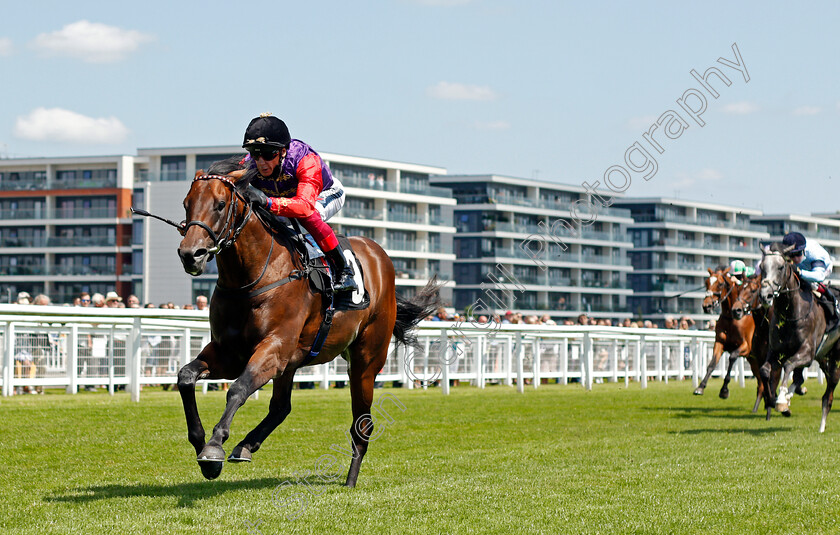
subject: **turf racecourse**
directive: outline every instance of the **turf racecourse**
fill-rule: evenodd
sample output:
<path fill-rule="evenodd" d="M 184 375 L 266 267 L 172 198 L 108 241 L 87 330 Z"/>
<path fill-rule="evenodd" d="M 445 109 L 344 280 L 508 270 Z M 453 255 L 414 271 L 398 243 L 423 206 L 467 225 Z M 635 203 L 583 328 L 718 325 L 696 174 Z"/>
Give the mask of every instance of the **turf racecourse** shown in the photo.
<path fill-rule="evenodd" d="M 407 409 L 390 411 L 395 420 L 371 446 L 355 490 L 321 481 L 316 463 L 326 453 L 339 457 L 342 482 L 348 461 L 330 445 L 346 448 L 345 430 L 350 422 L 348 390 L 294 391 L 292 413 L 248 465 L 227 465 L 218 481 L 204 481 L 194 461 L 177 393 L 145 390 L 141 404 L 131 403 L 125 393 L 112 398 L 104 394 L 21 396 L 0 399 L 0 439 L 4 453 L 0 460 L 0 533 L 157 533 L 272 534 L 281 533 L 788 533 L 840 533 L 840 480 L 836 462 L 840 432 L 840 413 L 830 415 L 826 434 L 818 435 L 820 385 L 810 379 L 810 394 L 794 399 L 791 419 L 775 415 L 770 422 L 750 412 L 754 387 L 734 388 L 727 402 L 715 397 L 720 381 L 710 383 L 706 397 L 693 397 L 690 382 L 650 383 L 646 391 L 635 384 L 603 384 L 586 393 L 579 385 L 529 387 L 523 396 L 510 387 L 455 387 L 447 398 L 438 391 L 376 390 L 395 394 Z M 236 417 L 227 450 L 265 415 L 269 398 L 265 390 L 259 400 L 249 400 Z M 225 394 L 215 391 L 198 399 L 208 430 L 221 413 Z M 287 519 L 304 499 L 307 505 L 297 519 Z"/>

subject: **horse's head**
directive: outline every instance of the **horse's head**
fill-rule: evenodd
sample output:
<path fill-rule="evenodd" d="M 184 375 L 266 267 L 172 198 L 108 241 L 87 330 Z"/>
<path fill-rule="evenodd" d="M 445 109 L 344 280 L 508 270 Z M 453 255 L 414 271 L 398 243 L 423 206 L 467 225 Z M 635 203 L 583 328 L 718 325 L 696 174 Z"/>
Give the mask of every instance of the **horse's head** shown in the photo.
<path fill-rule="evenodd" d="M 720 304 L 721 298 L 726 286 L 726 275 L 730 268 L 726 267 L 725 269 L 719 268 L 714 271 L 708 267 L 709 276 L 705 282 L 706 295 L 703 301 L 702 306 L 704 313 L 711 314 Z"/>
<path fill-rule="evenodd" d="M 789 273 L 788 269 L 790 262 L 784 255 L 794 246 L 786 246 L 780 243 L 774 243 L 771 245 L 761 245 L 762 257 L 760 268 L 762 276 L 761 286 L 759 294 L 762 304 L 768 307 L 772 306 L 774 300 L 786 286 Z"/>
<path fill-rule="evenodd" d="M 200 170 L 195 177 L 183 204 L 186 211 L 186 223 L 182 229 L 183 237 L 178 249 L 179 256 L 186 272 L 193 276 L 200 275 L 213 255 L 233 244 L 248 218 L 239 216 L 248 205 L 241 198 L 237 190 L 236 176 L 205 174 Z M 237 220 L 241 222 L 237 227 Z"/>
<path fill-rule="evenodd" d="M 745 280 L 742 286 L 739 287 L 738 293 L 732 306 L 732 315 L 734 319 L 739 320 L 752 313 L 753 309 L 759 306 L 758 300 L 758 296 L 761 285 L 761 277 L 756 275 Z"/>

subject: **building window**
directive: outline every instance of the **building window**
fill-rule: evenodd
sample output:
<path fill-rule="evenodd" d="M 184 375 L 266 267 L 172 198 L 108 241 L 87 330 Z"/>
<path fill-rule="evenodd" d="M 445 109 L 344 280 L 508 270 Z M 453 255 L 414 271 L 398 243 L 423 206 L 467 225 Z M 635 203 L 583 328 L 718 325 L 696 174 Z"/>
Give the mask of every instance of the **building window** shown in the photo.
<path fill-rule="evenodd" d="M 186 180 L 186 156 L 163 156 L 161 160 L 161 181 L 177 181 Z"/>

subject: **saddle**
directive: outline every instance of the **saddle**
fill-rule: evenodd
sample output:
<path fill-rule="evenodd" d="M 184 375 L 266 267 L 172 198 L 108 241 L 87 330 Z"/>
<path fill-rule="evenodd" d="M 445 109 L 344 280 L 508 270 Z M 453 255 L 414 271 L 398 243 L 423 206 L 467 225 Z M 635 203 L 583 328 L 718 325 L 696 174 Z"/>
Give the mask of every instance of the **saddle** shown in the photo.
<path fill-rule="evenodd" d="M 364 282 L 364 273 L 348 238 L 343 235 L 337 235 L 337 239 L 344 250 L 351 253 L 354 266 L 358 279 L 359 291 L 332 293 L 333 278 L 338 275 L 331 272 L 330 266 L 324 254 L 311 235 L 305 232 L 294 220 L 273 214 L 261 207 L 255 210 L 272 231 L 286 235 L 294 246 L 301 263 L 305 266 L 304 274 L 309 282 L 310 290 L 325 297 L 325 301 L 331 301 L 334 311 L 357 310 L 366 309 L 370 304 L 370 296 Z"/>

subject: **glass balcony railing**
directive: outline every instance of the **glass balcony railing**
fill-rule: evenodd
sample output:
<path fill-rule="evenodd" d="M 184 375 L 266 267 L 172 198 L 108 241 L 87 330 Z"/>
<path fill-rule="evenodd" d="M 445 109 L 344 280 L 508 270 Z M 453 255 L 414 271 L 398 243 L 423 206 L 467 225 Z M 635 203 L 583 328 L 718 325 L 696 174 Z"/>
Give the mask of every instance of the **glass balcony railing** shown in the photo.
<path fill-rule="evenodd" d="M 349 208 L 345 206 L 338 214 L 339 217 L 374 220 L 383 220 L 384 218 L 381 210 L 361 208 Z"/>
<path fill-rule="evenodd" d="M 58 247 L 76 247 L 87 246 L 91 247 L 114 246 L 126 246 L 130 245 L 130 236 L 124 236 L 123 239 L 119 240 L 112 236 L 105 236 L 101 237 L 49 237 L 47 240 L 47 246 Z"/>
<path fill-rule="evenodd" d="M 388 221 L 399 222 L 421 224 L 426 224 L 426 214 L 410 213 L 388 212 Z"/>
<path fill-rule="evenodd" d="M 46 211 L 43 209 L 4 209 L 0 211 L 0 220 L 27 219 L 39 219 L 44 218 Z"/>
<path fill-rule="evenodd" d="M 66 209 L 60 208 L 55 211 L 55 218 L 60 219 L 74 219 L 97 218 L 116 218 L 117 216 L 116 208 L 89 208 L 85 209 L 81 208 L 77 209 Z"/>
<path fill-rule="evenodd" d="M 47 189 L 46 179 L 36 179 L 32 180 L 6 180 L 0 181 L 0 191 L 20 191 L 25 190 L 32 191 L 43 190 Z"/>

